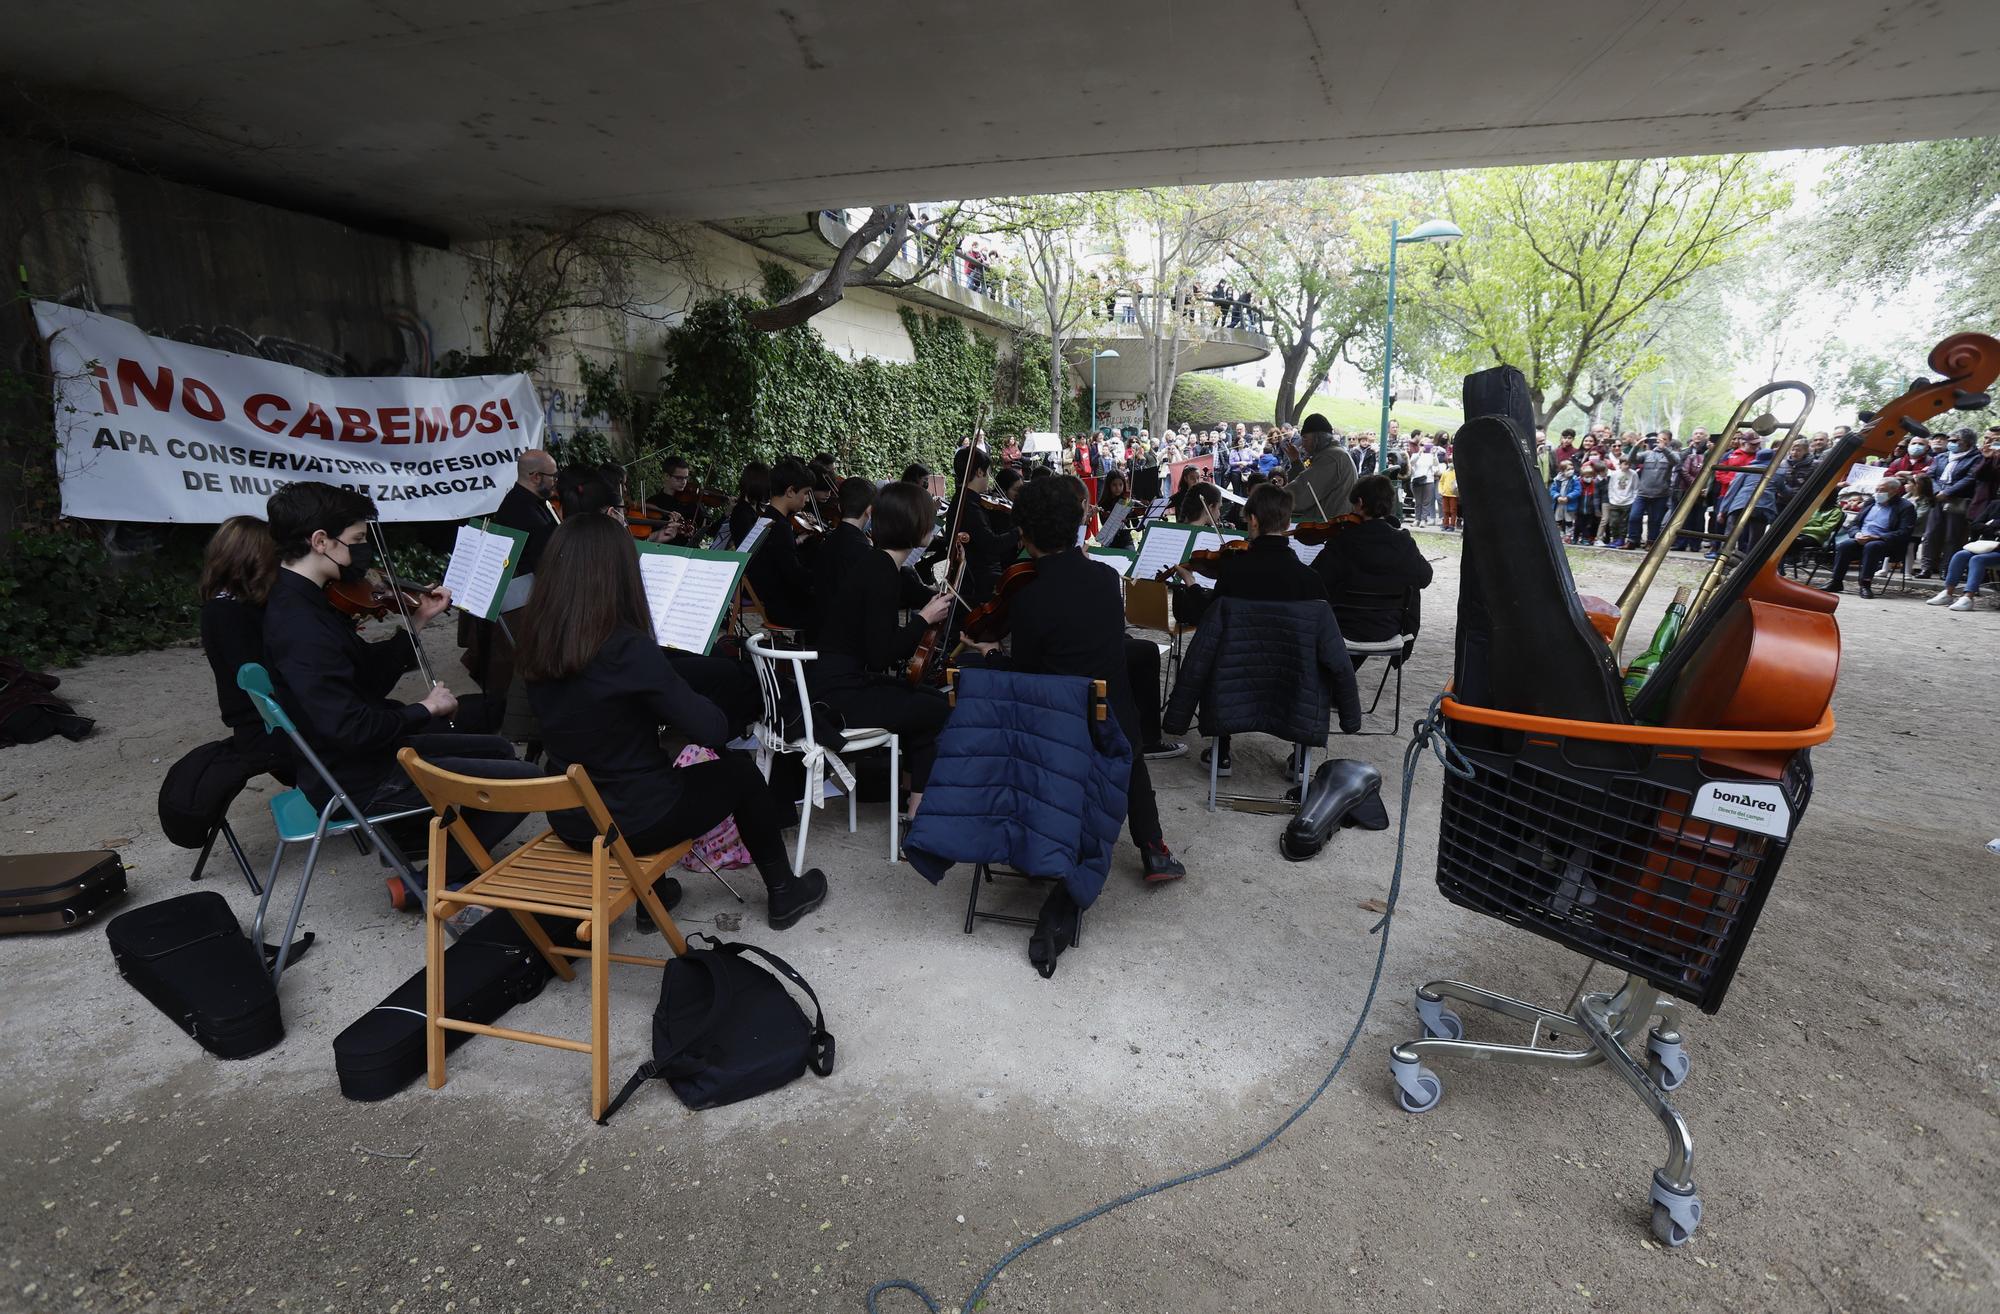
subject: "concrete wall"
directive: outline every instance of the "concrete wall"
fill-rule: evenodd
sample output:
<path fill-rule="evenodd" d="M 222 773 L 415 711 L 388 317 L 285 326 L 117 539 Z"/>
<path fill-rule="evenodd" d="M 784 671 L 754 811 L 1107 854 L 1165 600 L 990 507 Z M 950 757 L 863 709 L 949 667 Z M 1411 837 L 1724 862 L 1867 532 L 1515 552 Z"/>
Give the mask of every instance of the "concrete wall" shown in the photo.
<path fill-rule="evenodd" d="M 169 182 L 86 157 L 17 141 L 0 140 L 0 235 L 8 266 L 23 265 L 29 296 L 83 306 L 132 321 L 151 333 L 340 374 L 428 374 L 446 353 L 485 354 L 480 246 L 446 249 Z M 553 432 L 559 436 L 582 423 L 575 357 L 579 352 L 621 361 L 634 387 L 656 381 L 659 338 L 693 300 L 718 290 L 753 291 L 761 284 L 760 260 L 788 263 L 708 227 L 691 227 L 684 232 L 693 253 L 689 268 L 636 271 L 654 317 L 581 317 L 555 345 L 536 374 Z M 812 322 L 832 350 L 845 357 L 909 361 L 914 352 L 897 314 L 901 302 L 883 293 L 859 289 Z M 0 358 L 28 366 L 36 359 L 32 322 L 24 306 L 0 327 Z M 975 332 L 1001 337 L 992 326 L 969 320 Z"/>

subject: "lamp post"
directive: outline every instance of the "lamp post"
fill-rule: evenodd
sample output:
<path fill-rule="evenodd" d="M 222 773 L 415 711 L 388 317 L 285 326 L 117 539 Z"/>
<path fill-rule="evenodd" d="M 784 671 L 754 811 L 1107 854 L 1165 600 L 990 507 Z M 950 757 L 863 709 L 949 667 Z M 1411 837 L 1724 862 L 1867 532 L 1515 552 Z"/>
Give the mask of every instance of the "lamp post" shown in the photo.
<path fill-rule="evenodd" d="M 1101 359 L 1119 357 L 1119 351 L 1107 348 L 1093 353 L 1092 361 L 1091 404 L 1092 435 L 1097 435 L 1099 427 L 1097 407 L 1097 362 Z"/>
<path fill-rule="evenodd" d="M 1397 258 L 1397 246 L 1408 243 L 1427 243 L 1446 245 L 1462 237 L 1463 233 L 1457 226 L 1447 221 L 1433 220 L 1424 222 L 1407 235 L 1399 235 L 1399 220 L 1391 220 L 1387 304 L 1385 317 L 1384 366 L 1379 437 L 1382 444 L 1382 458 L 1386 463 L 1391 403 L 1391 378 L 1393 363 L 1393 320 L 1395 305 Z"/>

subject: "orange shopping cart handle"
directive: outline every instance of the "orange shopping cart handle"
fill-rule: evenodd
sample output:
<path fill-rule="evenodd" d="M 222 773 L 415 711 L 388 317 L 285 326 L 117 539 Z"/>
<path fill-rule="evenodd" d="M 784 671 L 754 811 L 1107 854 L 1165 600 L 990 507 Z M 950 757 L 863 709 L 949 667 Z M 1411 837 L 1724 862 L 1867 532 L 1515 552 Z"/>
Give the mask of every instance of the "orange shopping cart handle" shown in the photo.
<path fill-rule="evenodd" d="M 1448 686 L 1440 706 L 1445 716 L 1451 720 L 1531 733 L 1646 746 L 1753 751 L 1793 751 L 1824 743 L 1832 737 L 1836 724 L 1830 704 L 1814 726 L 1800 731 L 1735 731 L 1666 726 L 1643 726 L 1542 717 L 1466 705 L 1454 700 Z"/>

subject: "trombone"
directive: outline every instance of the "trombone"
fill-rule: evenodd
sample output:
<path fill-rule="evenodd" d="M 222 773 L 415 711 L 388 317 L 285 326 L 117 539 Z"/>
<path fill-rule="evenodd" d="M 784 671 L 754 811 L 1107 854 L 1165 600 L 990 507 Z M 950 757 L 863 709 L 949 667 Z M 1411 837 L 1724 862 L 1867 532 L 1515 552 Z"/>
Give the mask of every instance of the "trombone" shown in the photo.
<path fill-rule="evenodd" d="M 1747 507 L 1753 509 L 1797 441 L 1817 396 L 1812 388 L 1801 382 L 1789 380 L 1769 383 L 1745 396 L 1720 434 L 1728 437 L 1712 443 L 1708 457 L 1687 493 L 1657 537 L 1617 601 L 1620 614 L 1610 645 L 1614 660 L 1621 656 L 1622 646 L 1639 605 L 1651 587 L 1671 545 L 1706 492 L 1734 434 L 1746 427 L 1765 438 L 1781 426 L 1768 407 L 1753 419 L 1745 420 L 1753 406 L 1765 398 L 1786 392 L 1798 392 L 1804 400 L 1797 414 L 1787 427 L 1785 439 L 1773 455 Z M 1716 560 L 1703 578 L 1690 604 L 1687 620 L 1691 622 L 1715 592 L 1727 568 L 1741 557 L 1730 545 L 1737 536 L 1725 528 L 1726 542 L 1718 544 Z"/>

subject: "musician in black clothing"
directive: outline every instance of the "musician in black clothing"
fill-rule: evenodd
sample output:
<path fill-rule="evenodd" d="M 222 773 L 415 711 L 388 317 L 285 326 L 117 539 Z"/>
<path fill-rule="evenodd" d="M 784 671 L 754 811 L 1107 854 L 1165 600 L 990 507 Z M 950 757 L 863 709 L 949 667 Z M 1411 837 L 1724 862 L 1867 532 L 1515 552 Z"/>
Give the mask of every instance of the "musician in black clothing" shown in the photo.
<path fill-rule="evenodd" d="M 372 501 L 356 492 L 326 484 L 302 481 L 282 488 L 268 500 L 267 515 L 280 566 L 266 604 L 263 633 L 266 658 L 278 701 L 343 791 L 368 815 L 426 806 L 423 798 L 395 761 L 395 752 L 408 743 L 435 766 L 469 775 L 513 780 L 541 774 L 534 765 L 517 760 L 509 743 L 494 736 L 443 733 L 458 701 L 442 683 L 435 684 L 421 702 L 405 704 L 389 699 L 388 693 L 417 662 L 415 632 L 405 631 L 372 643 L 360 638 L 352 620 L 334 608 L 323 593 L 327 583 L 361 580 L 374 559 L 365 523 L 376 515 Z M 489 850 L 516 827 L 520 816 L 469 811 L 467 820 Z M 449 605 L 450 593 L 439 587 L 425 594 L 408 620 L 417 631 Z M 300 764 L 300 787 L 316 809 L 331 797 L 318 775 Z M 417 862 L 424 851 L 419 826 L 391 827 L 396 841 Z M 470 871 L 470 861 L 454 844 L 448 880 L 459 881 Z M 400 881 L 388 880 L 392 903 L 403 908 L 407 895 Z"/>
<path fill-rule="evenodd" d="M 907 621 L 898 622 L 898 611 L 909 601 L 903 564 L 931 536 L 935 505 L 928 491 L 899 481 L 876 491 L 864 480 L 850 479 L 841 488 L 842 521 L 821 546 L 816 572 L 822 605 L 816 626 L 807 636 L 807 644 L 820 655 L 806 670 L 811 695 L 833 707 L 848 726 L 885 728 L 897 733 L 910 787 L 909 816 L 915 816 L 935 756 L 936 740 L 950 714 L 946 697 L 933 687 L 913 685 L 901 674 L 930 624 L 944 620 L 952 610 L 952 599 L 943 593 L 927 599 Z"/>
<path fill-rule="evenodd" d="M 742 543 L 745 537 L 760 517 L 761 509 L 770 499 L 770 467 L 763 462 L 754 461 L 745 465 L 740 475 L 737 499 L 728 515 L 729 542 L 732 546 Z"/>
<path fill-rule="evenodd" d="M 1352 508 L 1363 516 L 1362 521 L 1330 539 L 1312 565 L 1337 615 L 1343 636 L 1358 641 L 1379 641 L 1415 631 L 1417 593 L 1431 584 L 1434 572 L 1414 538 L 1396 523 L 1397 495 L 1395 485 L 1383 475 L 1369 475 L 1356 483 Z M 1411 600 L 1401 610 L 1350 603 L 1349 595 L 1356 589 L 1375 594 L 1404 591 Z M 1357 667 L 1365 658 L 1355 657 Z"/>
<path fill-rule="evenodd" d="M 1001 572 L 1018 556 L 1021 535 L 1018 529 L 995 530 L 979 497 L 989 489 L 990 459 L 984 450 L 973 445 L 960 448 L 953 458 L 957 489 L 945 516 L 946 534 L 967 534 L 967 569 L 959 592 L 967 607 L 977 607 L 990 598 Z"/>
<path fill-rule="evenodd" d="M 1327 593 L 1323 578 L 1293 553 L 1289 532 L 1294 504 L 1291 493 L 1283 487 L 1268 482 L 1254 487 L 1246 503 L 1247 547 L 1226 552 L 1217 569 L 1212 592 L 1204 593 L 1203 609 L 1213 597 L 1282 602 L 1326 599 Z M 1216 774 L 1226 776 L 1232 772 L 1229 736 L 1222 735 L 1211 749 L 1203 751 L 1201 760 L 1206 765 L 1211 752 L 1221 752 Z M 1192 584 L 1196 575 L 1184 565 L 1177 570 L 1184 584 Z"/>
<path fill-rule="evenodd" d="M 551 541 L 544 568 L 544 585 L 531 598 L 520 637 L 520 663 L 554 769 L 582 765 L 634 852 L 647 855 L 699 836 L 731 816 L 767 887 L 767 920 L 773 929 L 786 929 L 825 900 L 828 885 L 822 871 L 794 874 L 782 836 L 785 813 L 748 757 L 725 749 L 730 733 L 724 713 L 681 680 L 654 640 L 652 620 L 629 536 L 605 517 L 568 520 Z M 719 752 L 718 759 L 674 768 L 674 753 L 661 744 L 661 728 Z M 559 837 L 575 848 L 588 849 L 595 832 L 585 817 L 559 812 L 548 819 Z M 668 908 L 680 899 L 679 882 L 665 878 L 655 888 Z"/>
<path fill-rule="evenodd" d="M 805 464 L 788 458 L 776 462 L 770 473 L 770 499 L 762 511 L 763 517 L 773 522 L 753 554 L 745 578 L 762 605 L 767 621 L 786 628 L 803 629 L 810 627 L 815 613 L 810 574 L 799 550 L 798 537 L 790 518 L 809 504 L 813 479 Z"/>
<path fill-rule="evenodd" d="M 1038 480 L 1024 484 L 1014 508 L 1028 555 L 1036 562 L 1035 578 L 1015 596 L 1009 608 L 1011 647 L 1007 665 L 1023 672 L 1079 676 L 1105 681 L 1112 710 L 1134 751 L 1128 806 L 1129 833 L 1141 852 L 1146 882 L 1156 885 L 1182 878 L 1186 870 L 1166 846 L 1142 747 L 1145 741 L 1128 669 L 1122 600 L 1116 571 L 1075 547 L 1084 505 L 1060 480 Z M 1050 899 L 1068 897 L 1059 883 Z"/>
<path fill-rule="evenodd" d="M 545 451 L 531 449 L 523 452 L 517 465 L 517 481 L 509 489 L 492 518 L 495 523 L 529 535 L 515 572 L 517 577 L 532 575 L 549 538 L 560 521 L 548 503 L 556 488 L 557 468 L 554 459 Z"/>
<path fill-rule="evenodd" d="M 235 751 L 248 763 L 290 785 L 293 781 L 290 746 L 281 736 L 267 734 L 259 713 L 237 682 L 237 672 L 246 663 L 264 663 L 263 608 L 278 569 L 276 551 L 264 521 L 252 516 L 236 516 L 221 524 L 207 546 L 199 587 L 201 644 L 216 682 L 218 708 L 224 723 L 230 730 Z"/>

